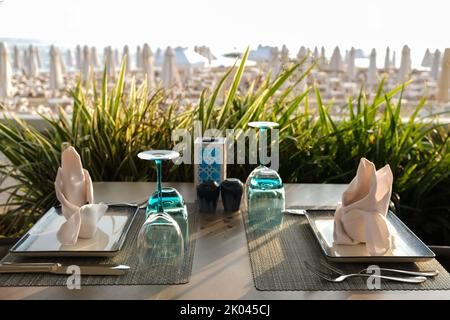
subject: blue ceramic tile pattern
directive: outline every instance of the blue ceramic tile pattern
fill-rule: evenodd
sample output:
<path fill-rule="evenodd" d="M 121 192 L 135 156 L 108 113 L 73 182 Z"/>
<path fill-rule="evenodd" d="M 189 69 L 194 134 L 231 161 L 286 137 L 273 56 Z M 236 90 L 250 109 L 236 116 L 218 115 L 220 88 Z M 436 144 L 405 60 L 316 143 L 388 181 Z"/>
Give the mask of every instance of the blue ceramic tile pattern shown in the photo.
<path fill-rule="evenodd" d="M 201 159 L 201 163 L 198 164 L 199 183 L 206 181 L 215 181 L 219 184 L 221 181 L 221 172 L 222 164 L 216 162 L 215 159 L 222 159 L 221 154 L 221 147 L 214 147 L 208 146 L 207 148 L 203 148 L 199 149 L 199 159 Z"/>

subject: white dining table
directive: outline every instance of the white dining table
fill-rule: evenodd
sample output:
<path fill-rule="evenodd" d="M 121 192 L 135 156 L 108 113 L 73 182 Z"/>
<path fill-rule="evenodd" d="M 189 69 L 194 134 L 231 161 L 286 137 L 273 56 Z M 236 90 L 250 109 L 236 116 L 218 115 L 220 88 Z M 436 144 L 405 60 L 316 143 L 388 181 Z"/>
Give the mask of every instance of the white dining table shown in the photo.
<path fill-rule="evenodd" d="M 259 291 L 254 287 L 243 222 L 240 212 L 232 214 L 231 218 L 225 219 L 222 213 L 201 215 L 193 263 L 192 275 L 189 283 L 181 285 L 131 285 L 109 286 L 82 286 L 79 290 L 62 287 L 0 287 L 0 299 L 201 299 L 365 299 L 450 299 L 450 290 L 442 291 L 286 291 Z M 334 206 L 339 200 L 347 185 L 339 184 L 286 184 L 286 206 Z M 137 182 L 100 182 L 94 184 L 96 201 L 139 203 L 145 201 L 149 194 L 155 190 L 155 183 Z M 183 196 L 187 203 L 195 202 L 195 189 L 193 183 L 167 183 L 163 185 L 175 187 Z"/>

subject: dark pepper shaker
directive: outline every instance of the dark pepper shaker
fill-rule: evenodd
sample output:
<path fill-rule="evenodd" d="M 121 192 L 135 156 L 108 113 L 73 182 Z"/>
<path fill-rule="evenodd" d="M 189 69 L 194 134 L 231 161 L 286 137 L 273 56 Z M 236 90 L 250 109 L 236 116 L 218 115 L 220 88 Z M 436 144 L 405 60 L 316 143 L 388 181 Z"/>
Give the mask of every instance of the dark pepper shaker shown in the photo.
<path fill-rule="evenodd" d="M 220 193 L 220 188 L 219 184 L 215 181 L 207 181 L 200 183 L 197 187 L 197 199 L 200 213 L 201 212 L 215 213 L 218 201 Z"/>
<path fill-rule="evenodd" d="M 223 181 L 220 186 L 222 199 L 223 204 L 225 212 L 234 212 L 239 210 L 242 196 L 244 187 L 242 182 L 238 179 L 230 178 Z"/>

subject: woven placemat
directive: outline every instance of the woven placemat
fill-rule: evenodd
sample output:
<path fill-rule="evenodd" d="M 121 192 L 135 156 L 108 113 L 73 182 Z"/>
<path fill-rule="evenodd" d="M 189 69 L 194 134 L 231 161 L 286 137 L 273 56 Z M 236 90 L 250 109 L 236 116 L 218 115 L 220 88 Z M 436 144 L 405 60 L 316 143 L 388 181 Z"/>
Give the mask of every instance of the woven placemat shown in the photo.
<path fill-rule="evenodd" d="M 196 238 L 195 234 L 198 229 L 199 222 L 196 204 L 188 204 L 188 210 L 189 216 L 188 220 L 189 240 L 188 245 L 186 245 L 183 259 L 178 261 L 177 267 L 170 267 L 166 260 L 159 258 L 154 258 L 150 263 L 143 265 L 139 263 L 139 257 L 137 249 L 137 239 L 139 231 L 145 220 L 145 210 L 140 210 L 134 220 L 127 235 L 123 248 L 119 254 L 112 258 L 32 258 L 14 257 L 9 253 L 1 262 L 58 262 L 65 265 L 81 265 L 103 263 L 113 263 L 124 264 L 130 266 L 130 270 L 127 274 L 119 276 L 81 276 L 81 286 L 106 285 L 152 285 L 183 284 L 189 282 L 191 274 Z M 66 286 L 68 278 L 66 275 L 42 274 L 0 274 L 0 287 L 43 286 Z"/>
<path fill-rule="evenodd" d="M 332 291 L 369 290 L 366 278 L 352 278 L 340 283 L 329 282 L 317 276 L 308 269 L 307 264 L 321 270 L 325 270 L 322 264 L 325 260 L 320 247 L 308 223 L 306 217 L 286 214 L 278 227 L 268 228 L 264 231 L 253 222 L 249 222 L 247 212 L 242 212 L 246 231 L 250 259 L 255 287 L 259 290 L 298 291 L 315 291 L 328 290 Z M 378 266 L 409 270 L 436 270 L 440 272 L 438 276 L 420 284 L 407 284 L 382 280 L 380 290 L 450 290 L 450 275 L 440 264 L 436 259 L 427 262 L 394 264 L 382 264 Z M 365 264 L 345 264 L 331 264 L 346 273 L 358 272 L 369 266 Z"/>

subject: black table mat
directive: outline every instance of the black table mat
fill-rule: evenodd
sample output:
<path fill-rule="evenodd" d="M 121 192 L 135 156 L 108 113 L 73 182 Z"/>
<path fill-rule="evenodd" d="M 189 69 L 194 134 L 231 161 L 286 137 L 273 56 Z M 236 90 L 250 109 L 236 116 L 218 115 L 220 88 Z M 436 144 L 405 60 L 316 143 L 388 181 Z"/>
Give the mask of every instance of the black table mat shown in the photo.
<path fill-rule="evenodd" d="M 343 263 L 333 264 L 327 262 L 315 237 L 308 223 L 307 219 L 303 216 L 286 214 L 278 225 L 267 229 L 267 222 L 259 222 L 249 221 L 247 211 L 242 212 L 245 227 L 250 260 L 255 287 L 259 290 L 269 291 L 316 291 L 327 290 L 331 291 L 370 290 L 367 284 L 367 278 L 352 278 L 340 283 L 333 283 L 325 280 L 312 273 L 308 265 L 323 271 L 327 270 L 321 264 L 325 262 L 347 273 L 357 272 L 369 266 L 368 264 L 347 264 Z M 380 290 L 450 290 L 450 275 L 440 264 L 436 259 L 427 262 L 399 264 L 398 263 L 380 264 L 379 267 L 394 268 L 408 270 L 439 270 L 439 275 L 420 284 L 410 284 L 381 280 Z M 266 224 L 265 230 L 261 229 L 261 224 Z"/>
<path fill-rule="evenodd" d="M 106 263 L 111 263 L 124 264 L 130 266 L 130 270 L 127 274 L 119 276 L 81 276 L 81 286 L 108 285 L 154 285 L 183 284 L 189 282 L 191 274 L 196 240 L 196 233 L 198 229 L 199 221 L 196 204 L 188 204 L 188 220 L 189 240 L 184 252 L 184 257 L 175 268 L 167 265 L 164 259 L 154 258 L 151 263 L 143 265 L 139 263 L 139 257 L 137 249 L 137 239 L 139 231 L 145 220 L 145 210 L 141 209 L 137 214 L 131 226 L 121 252 L 117 256 L 110 258 L 81 258 L 77 257 L 69 258 L 33 258 L 15 257 L 9 253 L 1 262 L 58 262 L 65 265 L 76 265 Z M 0 274 L 0 287 L 45 286 L 67 286 L 68 275 L 42 274 Z"/>

